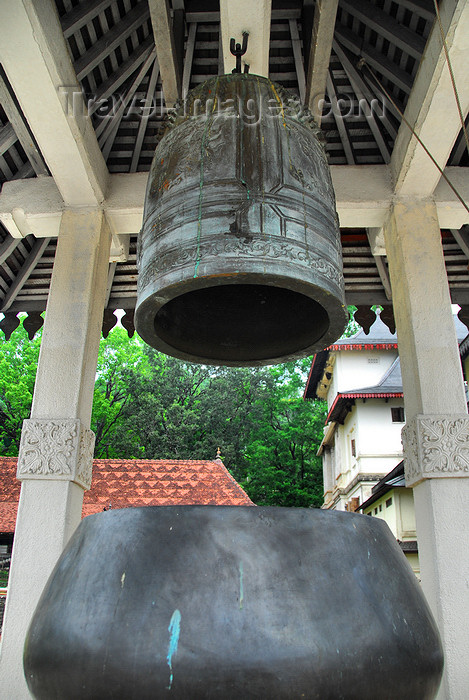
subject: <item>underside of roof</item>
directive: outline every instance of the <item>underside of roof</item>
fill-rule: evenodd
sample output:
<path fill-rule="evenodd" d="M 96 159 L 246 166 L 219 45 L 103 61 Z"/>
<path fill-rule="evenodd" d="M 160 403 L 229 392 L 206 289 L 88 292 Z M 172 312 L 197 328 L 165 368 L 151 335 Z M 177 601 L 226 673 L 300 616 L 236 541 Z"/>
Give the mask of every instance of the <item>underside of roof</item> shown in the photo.
<path fill-rule="evenodd" d="M 224 72 L 221 42 L 222 24 L 220 3 L 213 0 L 55 0 L 54 17 L 66 45 L 90 119 L 96 141 L 110 175 L 129 175 L 148 172 L 168 109 L 164 96 L 170 94 L 169 65 L 180 82 L 180 95 L 209 78 Z M 402 115 L 414 90 L 425 47 L 435 25 L 435 10 L 433 0 L 338 0 L 333 41 L 323 47 L 323 58 L 329 56 L 321 123 L 327 157 L 331 166 L 368 168 L 388 166 L 393 158 L 394 145 L 402 127 Z M 31 334 L 40 327 L 47 301 L 58 234 L 52 230 L 35 237 L 23 228 L 23 237 L 13 238 L 4 225 L 0 223 L 0 312 L 6 315 L 0 326 L 7 336 L 16 322 L 17 312 L 28 312 Z M 270 78 L 291 91 L 304 104 L 314 87 L 310 69 L 314 53 L 314 36 L 322 11 L 312 0 L 273 0 L 270 23 L 269 64 Z M 47 153 L 42 153 L 14 80 L 5 67 L 0 66 L 0 183 L 31 178 L 52 178 Z M 386 255 L 369 226 L 351 226 L 346 222 L 341 230 L 346 297 L 347 303 L 357 305 L 366 325 L 370 305 L 378 303 L 387 307 L 392 328 L 391 294 Z M 114 309 L 126 309 L 128 329 L 132 333 L 137 279 L 136 256 L 137 230 L 124 230 L 116 237 L 124 252 L 110 261 L 105 320 L 106 331 L 115 323 Z M 465 229 L 445 228 L 440 233 L 453 301 L 469 305 L 469 235 Z M 450 143 L 449 154 L 442 166 L 451 166 L 459 172 L 469 165 L 463 129 Z M 164 18 L 155 24 L 155 9 L 167 8 L 171 50 L 166 52 Z M 452 0 L 446 6 L 462 5 Z"/>
<path fill-rule="evenodd" d="M 357 508 L 357 511 L 365 509 L 370 506 L 391 490 L 395 488 L 406 488 L 404 469 L 404 463 L 402 460 L 398 465 L 381 479 L 372 489 L 372 495 Z"/>

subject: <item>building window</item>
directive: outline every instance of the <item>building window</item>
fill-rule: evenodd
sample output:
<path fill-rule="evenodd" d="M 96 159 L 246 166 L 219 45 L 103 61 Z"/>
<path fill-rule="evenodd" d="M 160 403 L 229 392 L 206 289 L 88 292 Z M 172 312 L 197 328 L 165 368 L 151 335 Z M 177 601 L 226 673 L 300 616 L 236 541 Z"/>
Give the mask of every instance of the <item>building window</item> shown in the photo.
<path fill-rule="evenodd" d="M 404 407 L 391 407 L 392 422 L 404 423 L 405 421 Z"/>
<path fill-rule="evenodd" d="M 392 504 L 392 497 L 386 500 L 386 508 L 390 507 Z"/>
<path fill-rule="evenodd" d="M 351 453 L 353 457 L 356 457 L 356 446 L 355 439 L 351 439 Z"/>

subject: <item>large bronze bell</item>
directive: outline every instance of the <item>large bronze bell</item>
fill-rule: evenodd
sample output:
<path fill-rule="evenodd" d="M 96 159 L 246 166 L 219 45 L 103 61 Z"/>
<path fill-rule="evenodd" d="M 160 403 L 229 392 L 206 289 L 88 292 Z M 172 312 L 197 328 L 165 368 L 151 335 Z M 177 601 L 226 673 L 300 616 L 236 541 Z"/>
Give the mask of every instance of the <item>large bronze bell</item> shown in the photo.
<path fill-rule="evenodd" d="M 136 314 L 136 330 L 148 344 L 170 355 L 198 362 L 239 366 L 269 364 L 305 356 L 325 347 L 341 335 L 347 320 L 344 297 L 340 238 L 330 171 L 311 116 L 299 111 L 281 88 L 262 76 L 233 74 L 214 78 L 197 87 L 175 111 L 168 128 L 156 150 L 147 187 L 143 228 L 139 238 L 139 275 Z"/>

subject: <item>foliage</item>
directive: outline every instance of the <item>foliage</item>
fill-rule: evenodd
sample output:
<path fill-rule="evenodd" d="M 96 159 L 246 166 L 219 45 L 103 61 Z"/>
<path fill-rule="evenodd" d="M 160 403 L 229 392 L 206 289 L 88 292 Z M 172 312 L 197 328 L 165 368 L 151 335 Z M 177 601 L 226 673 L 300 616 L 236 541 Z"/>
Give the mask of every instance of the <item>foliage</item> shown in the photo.
<path fill-rule="evenodd" d="M 321 460 L 315 455 L 322 439 L 325 414 L 325 405 L 321 402 L 305 402 L 301 396 L 305 381 L 304 370 L 309 369 L 310 361 L 309 360 L 269 368 L 268 389 L 260 401 L 261 418 L 256 425 L 246 449 L 247 475 L 242 484 L 257 505 L 308 506 L 320 506 L 322 502 L 322 479 Z"/>
<path fill-rule="evenodd" d="M 354 320 L 354 315 L 357 310 L 357 306 L 350 305 L 347 307 L 349 315 L 349 321 L 345 330 L 342 336 L 344 338 L 350 337 L 356 334 L 361 328 L 359 324 Z"/>
<path fill-rule="evenodd" d="M 237 368 L 211 367 L 183 362 L 157 352 L 135 337 L 130 340 L 122 327 L 116 327 L 100 345 L 91 426 L 96 435 L 95 457 L 104 458 L 137 458 L 214 459 L 220 446 L 223 461 L 255 502 L 262 505 L 307 506 L 322 504 L 321 466 L 315 453 L 322 438 L 324 409 L 321 403 L 306 402 L 301 398 L 312 358 L 289 364 L 260 368 Z M 3 442 L 3 454 L 17 455 L 22 419 L 29 416 L 40 340 L 28 341 L 24 330 L 19 326 L 8 343 L 3 341 L 0 370 L 0 436 Z"/>
<path fill-rule="evenodd" d="M 100 344 L 94 393 L 91 426 L 96 435 L 95 446 L 95 457 L 113 457 L 120 456 L 115 441 L 120 432 L 120 425 L 127 406 L 131 397 L 128 386 L 134 373 L 145 373 L 147 369 L 147 359 L 143 349 L 143 344 L 137 337 L 131 342 L 124 328 L 116 327 L 107 339 L 102 339 Z M 136 445 L 136 454 L 131 456 L 141 456 Z"/>
<path fill-rule="evenodd" d="M 12 335 L 10 340 L 1 343 L 0 366 L 0 453 L 6 456 L 16 456 L 18 453 L 21 431 L 23 420 L 29 417 L 32 401 L 41 337 L 40 331 L 31 342 L 21 323 Z"/>

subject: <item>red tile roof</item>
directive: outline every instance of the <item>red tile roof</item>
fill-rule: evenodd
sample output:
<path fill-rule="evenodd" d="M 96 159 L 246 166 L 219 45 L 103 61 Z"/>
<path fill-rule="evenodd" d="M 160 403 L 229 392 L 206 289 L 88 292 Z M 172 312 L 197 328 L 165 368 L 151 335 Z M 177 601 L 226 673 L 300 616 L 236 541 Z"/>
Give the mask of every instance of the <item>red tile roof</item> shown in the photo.
<path fill-rule="evenodd" d="M 118 508 L 160 505 L 254 505 L 220 460 L 105 460 L 95 459 L 93 463 L 93 481 L 90 491 L 85 492 L 82 517 L 101 511 L 107 507 Z M 0 457 L 0 532 L 14 532 L 20 489 L 20 482 L 16 480 L 17 457 Z"/>

